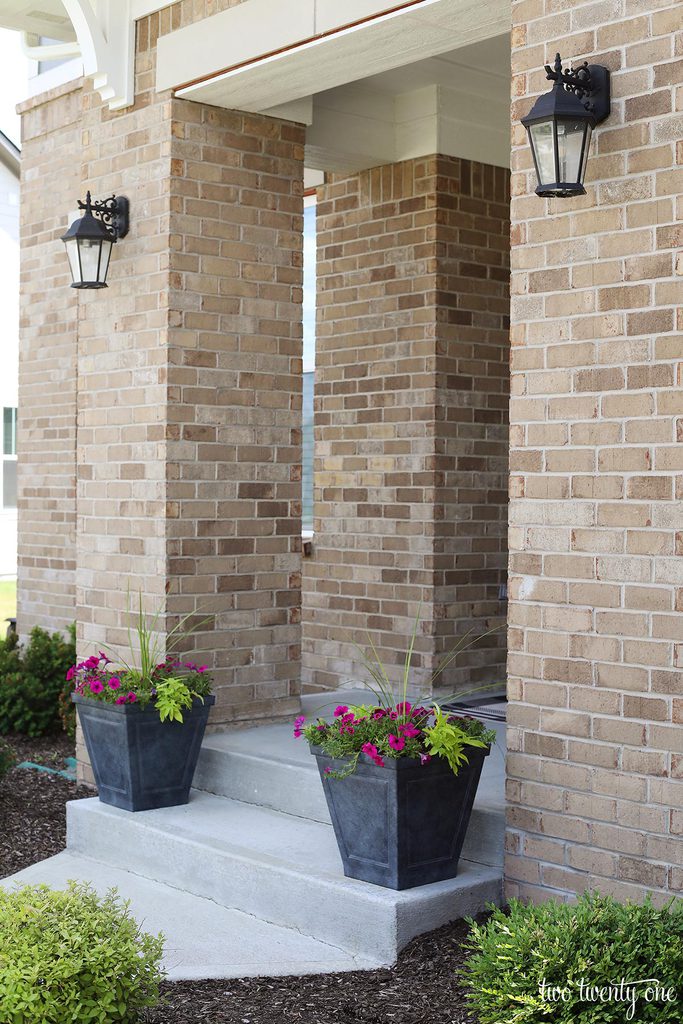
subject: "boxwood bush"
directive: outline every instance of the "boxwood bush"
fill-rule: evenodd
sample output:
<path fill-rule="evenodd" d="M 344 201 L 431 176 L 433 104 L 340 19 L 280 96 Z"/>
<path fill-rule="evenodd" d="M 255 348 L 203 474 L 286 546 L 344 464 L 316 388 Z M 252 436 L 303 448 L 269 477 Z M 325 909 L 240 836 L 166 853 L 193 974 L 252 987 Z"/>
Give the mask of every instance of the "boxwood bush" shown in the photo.
<path fill-rule="evenodd" d="M 0 1005 L 3 1021 L 13 1024 L 129 1024 L 140 1019 L 141 1011 L 158 1003 L 163 939 L 141 932 L 128 911 L 128 904 L 121 901 L 114 890 L 101 898 L 87 885 L 70 882 L 66 891 L 54 891 L 45 886 L 28 886 L 10 891 L 0 888 Z"/>
<path fill-rule="evenodd" d="M 13 768 L 16 763 L 16 758 L 12 749 L 6 742 L 0 739 L 0 780 Z"/>
<path fill-rule="evenodd" d="M 468 945 L 472 953 L 465 968 L 469 1000 L 481 1024 L 623 1024 L 628 1021 L 644 1024 L 680 1024 L 683 1019 L 683 900 L 658 910 L 649 899 L 643 905 L 621 904 L 610 897 L 586 893 L 574 904 L 562 904 L 552 901 L 534 907 L 512 899 L 507 913 L 498 908 L 484 925 L 473 924 Z M 629 982 L 640 982 L 635 988 L 628 988 Z"/>
<path fill-rule="evenodd" d="M 0 640 L 0 734 L 19 733 L 34 737 L 56 732 L 68 724 L 63 720 L 60 699 L 64 690 L 66 673 L 75 660 L 75 627 L 70 627 L 68 640 L 59 632 L 51 634 L 35 626 L 25 647 L 20 646 L 16 634 L 12 633 L 6 639 Z M 65 712 L 74 717 L 70 706 Z"/>

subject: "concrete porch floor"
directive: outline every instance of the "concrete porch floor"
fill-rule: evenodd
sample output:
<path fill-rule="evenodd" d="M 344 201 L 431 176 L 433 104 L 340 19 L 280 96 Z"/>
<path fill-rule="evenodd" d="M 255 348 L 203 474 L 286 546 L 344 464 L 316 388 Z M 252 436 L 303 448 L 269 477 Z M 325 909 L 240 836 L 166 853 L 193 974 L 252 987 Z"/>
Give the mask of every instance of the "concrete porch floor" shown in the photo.
<path fill-rule="evenodd" d="M 4 880 L 2 884 L 43 882 L 61 888 L 70 877 L 90 881 L 100 892 L 116 885 L 144 929 L 166 933 L 165 966 L 171 979 L 289 975 L 375 968 L 395 962 L 399 950 L 415 936 L 501 900 L 504 794 L 504 728 L 501 724 L 499 744 L 486 762 L 457 878 L 398 892 L 344 877 L 317 769 L 304 740 L 294 740 L 289 723 L 210 735 L 204 743 L 190 803 L 186 806 L 132 814 L 103 805 L 96 799 L 72 802 L 68 807 L 67 851 Z M 367 691 L 338 691 L 334 694 L 308 695 L 303 700 L 306 717 L 330 714 L 337 703 L 367 701 Z"/>

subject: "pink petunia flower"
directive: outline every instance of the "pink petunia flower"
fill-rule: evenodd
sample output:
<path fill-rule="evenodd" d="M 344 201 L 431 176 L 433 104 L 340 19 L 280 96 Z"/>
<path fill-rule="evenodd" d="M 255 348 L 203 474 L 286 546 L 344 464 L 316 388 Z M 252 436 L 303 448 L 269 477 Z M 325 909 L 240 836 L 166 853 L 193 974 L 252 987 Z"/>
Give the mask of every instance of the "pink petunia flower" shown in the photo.
<path fill-rule="evenodd" d="M 98 694 L 102 692 L 104 688 L 102 682 L 97 679 L 91 679 L 89 683 L 89 688 L 93 694 Z"/>
<path fill-rule="evenodd" d="M 121 686 L 121 681 L 118 677 L 114 676 L 109 679 L 108 682 L 109 687 L 113 690 L 118 690 Z"/>
<path fill-rule="evenodd" d="M 376 746 L 370 742 L 366 742 L 362 747 L 362 751 L 373 760 L 376 765 L 383 768 L 385 765 L 383 760 Z"/>
<path fill-rule="evenodd" d="M 406 701 L 405 703 L 401 702 L 396 705 L 396 711 L 401 715 L 407 715 L 411 710 L 412 705 Z"/>
<path fill-rule="evenodd" d="M 380 720 L 386 716 L 387 712 L 381 708 L 377 708 L 372 715 L 373 720 Z"/>
<path fill-rule="evenodd" d="M 129 703 L 133 703 L 137 701 L 137 696 L 133 691 L 129 692 L 127 696 L 127 700 Z"/>
<path fill-rule="evenodd" d="M 115 703 L 117 705 L 121 705 L 126 703 L 127 699 L 126 695 L 121 695 L 116 698 Z"/>
<path fill-rule="evenodd" d="M 425 765 L 429 763 L 431 761 L 432 757 L 431 755 L 427 754 L 421 754 L 420 757 L 420 761 L 421 765 Z"/>
<path fill-rule="evenodd" d="M 73 665 L 67 672 L 66 677 L 66 681 L 71 681 L 76 673 L 76 669 Z"/>
<path fill-rule="evenodd" d="M 331 774 L 332 770 L 332 768 L 330 767 L 325 767 L 324 772 L 324 774 Z"/>
<path fill-rule="evenodd" d="M 340 717 L 346 714 L 349 710 L 347 706 L 339 705 L 341 706 L 337 706 L 334 712 L 334 717 Z"/>
<path fill-rule="evenodd" d="M 296 718 L 294 724 L 294 729 L 293 734 L 295 738 L 300 738 L 303 734 L 302 727 L 306 717 L 302 715 Z"/>
<path fill-rule="evenodd" d="M 413 738 L 419 736 L 420 730 L 416 728 L 411 722 L 406 724 L 400 725 L 398 727 L 399 732 L 407 739 Z"/>
<path fill-rule="evenodd" d="M 405 738 L 402 736 L 396 736 L 393 734 L 389 734 L 388 739 L 389 744 L 392 749 L 398 752 L 403 750 L 405 746 Z"/>
<path fill-rule="evenodd" d="M 207 665 L 202 665 L 197 668 L 197 673 L 202 673 L 206 671 L 208 667 Z"/>

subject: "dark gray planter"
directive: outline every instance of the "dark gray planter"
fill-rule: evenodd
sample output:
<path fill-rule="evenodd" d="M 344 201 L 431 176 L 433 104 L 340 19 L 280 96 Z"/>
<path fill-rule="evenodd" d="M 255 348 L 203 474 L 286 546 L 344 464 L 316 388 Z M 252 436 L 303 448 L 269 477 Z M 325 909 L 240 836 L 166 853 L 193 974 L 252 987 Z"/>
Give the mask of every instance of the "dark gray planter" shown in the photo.
<path fill-rule="evenodd" d="M 215 702 L 213 695 L 194 701 L 192 708 L 185 711 L 183 723 L 160 721 L 158 710 L 151 705 L 144 709 L 135 704 L 117 705 L 104 703 L 74 693 L 71 698 L 76 705 L 101 802 L 131 811 L 137 811 L 186 804 L 189 800 L 189 793 L 210 709 Z"/>
<path fill-rule="evenodd" d="M 344 770 L 348 759 L 335 760 L 323 753 L 321 748 L 313 746 L 346 876 L 364 880 L 388 888 L 400 890 L 455 877 L 485 757 L 491 748 L 467 748 L 468 763 L 455 776 L 446 761 L 437 757 L 424 766 L 416 759 L 385 759 L 385 767 L 376 766 L 366 755 L 361 754 L 356 772 L 343 780 L 326 776 L 323 769 Z"/>

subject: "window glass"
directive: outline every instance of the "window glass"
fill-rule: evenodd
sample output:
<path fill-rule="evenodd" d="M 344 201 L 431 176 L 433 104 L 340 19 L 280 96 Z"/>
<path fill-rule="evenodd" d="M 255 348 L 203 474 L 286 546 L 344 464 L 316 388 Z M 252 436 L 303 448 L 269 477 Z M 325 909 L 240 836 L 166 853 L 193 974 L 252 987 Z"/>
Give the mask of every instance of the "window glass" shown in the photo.
<path fill-rule="evenodd" d="M 16 455 L 16 420 L 17 412 L 16 408 L 5 407 L 3 413 L 3 455 Z"/>
<path fill-rule="evenodd" d="M 17 507 L 17 460 L 5 459 L 3 462 L 3 507 L 6 509 L 13 509 Z"/>

